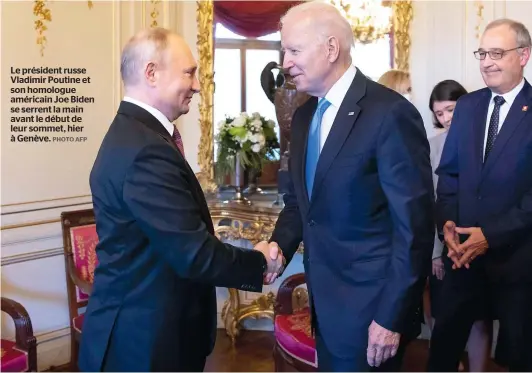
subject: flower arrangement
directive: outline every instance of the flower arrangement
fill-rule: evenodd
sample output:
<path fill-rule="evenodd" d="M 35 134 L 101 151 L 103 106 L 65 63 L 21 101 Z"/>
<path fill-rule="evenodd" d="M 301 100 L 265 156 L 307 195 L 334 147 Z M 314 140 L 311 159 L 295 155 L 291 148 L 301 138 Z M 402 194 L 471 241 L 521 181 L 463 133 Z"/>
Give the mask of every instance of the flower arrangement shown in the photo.
<path fill-rule="evenodd" d="M 218 177 L 223 178 L 226 174 L 235 172 L 236 158 L 238 157 L 241 166 L 246 169 L 250 169 L 261 170 L 263 165 L 264 161 L 274 158 L 279 149 L 279 142 L 274 128 L 275 122 L 265 118 L 258 113 L 248 114 L 244 112 L 236 117 L 228 117 L 218 123 L 218 127 L 219 131 L 216 137 L 218 148 L 218 154 L 216 167 Z"/>

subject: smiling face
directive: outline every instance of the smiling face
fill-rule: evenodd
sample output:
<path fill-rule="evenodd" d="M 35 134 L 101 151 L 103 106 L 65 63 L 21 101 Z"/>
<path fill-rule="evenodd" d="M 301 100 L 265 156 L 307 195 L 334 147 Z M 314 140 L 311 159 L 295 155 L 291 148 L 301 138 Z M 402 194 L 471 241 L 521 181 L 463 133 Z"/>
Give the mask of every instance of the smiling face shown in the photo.
<path fill-rule="evenodd" d="M 197 65 L 188 46 L 180 38 L 171 36 L 168 40 L 168 45 L 159 63 L 148 64 L 147 72 L 148 78 L 152 86 L 152 92 L 154 96 L 154 106 L 164 114 L 171 121 L 173 121 L 182 115 L 188 113 L 191 100 L 194 94 L 199 92 L 199 84 L 196 74 Z"/>
<path fill-rule="evenodd" d="M 435 101 L 433 104 L 433 112 L 436 119 L 445 129 L 449 129 L 450 127 L 456 103 L 455 101 Z"/>
<path fill-rule="evenodd" d="M 281 30 L 281 42 L 284 52 L 283 67 L 293 78 L 295 84 L 298 91 L 305 92 L 312 96 L 324 96 L 327 90 L 332 72 L 331 57 L 327 45 L 319 40 L 318 36 L 312 30 L 311 23 L 307 20 L 298 19 L 294 17 L 286 20 Z"/>
<path fill-rule="evenodd" d="M 487 86 L 496 93 L 501 94 L 508 92 L 521 82 L 523 75 L 523 70 L 530 56 L 530 48 L 519 49 L 515 50 L 518 47 L 516 34 L 508 25 L 499 25 L 485 31 L 481 39 L 479 51 L 489 52 L 490 51 L 496 51 L 504 53 L 502 58 L 493 60 L 487 53 L 485 60 L 480 60 L 480 68 L 483 79 Z"/>

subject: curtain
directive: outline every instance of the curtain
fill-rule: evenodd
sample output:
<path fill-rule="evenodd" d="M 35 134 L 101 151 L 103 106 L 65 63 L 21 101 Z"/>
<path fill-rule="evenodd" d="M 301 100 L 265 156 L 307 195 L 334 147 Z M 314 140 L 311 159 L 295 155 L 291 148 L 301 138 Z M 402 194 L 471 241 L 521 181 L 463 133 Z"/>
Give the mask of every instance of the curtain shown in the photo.
<path fill-rule="evenodd" d="M 237 34 L 247 37 L 259 37 L 274 33 L 279 31 L 279 22 L 282 15 L 293 6 L 301 3 L 303 1 L 214 1 L 214 21 L 222 23 L 226 28 Z"/>

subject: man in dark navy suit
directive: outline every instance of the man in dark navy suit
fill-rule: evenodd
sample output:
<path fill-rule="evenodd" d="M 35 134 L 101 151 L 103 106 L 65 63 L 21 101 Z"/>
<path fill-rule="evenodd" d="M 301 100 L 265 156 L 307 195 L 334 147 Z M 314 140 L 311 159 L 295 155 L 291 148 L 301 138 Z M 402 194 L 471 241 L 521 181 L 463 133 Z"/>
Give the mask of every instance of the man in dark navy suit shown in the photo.
<path fill-rule="evenodd" d="M 435 231 L 433 215 L 434 195 L 427 137 L 421 116 L 412 104 L 401 95 L 369 79 L 352 64 L 350 53 L 353 42 L 352 30 L 343 16 L 332 5 L 310 2 L 291 9 L 282 20 L 281 37 L 284 54 L 283 68 L 294 78 L 297 89 L 313 96 L 294 113 L 291 128 L 290 188 L 284 197 L 285 205 L 270 241 L 278 243 L 288 261 L 292 258 L 300 243 L 304 241 L 304 264 L 312 311 L 312 322 L 317 344 L 318 367 L 322 371 L 400 370 L 405 344 L 420 333 L 419 309 L 425 280 L 431 268 L 431 255 Z"/>
<path fill-rule="evenodd" d="M 444 234 L 449 260 L 441 294 L 443 306 L 432 335 L 429 371 L 456 371 L 473 322 L 480 317 L 500 320 L 498 355 L 511 371 L 532 371 L 532 100 L 532 87 L 524 78 L 524 69 L 530 57 L 531 40 L 530 32 L 520 23 L 505 18 L 490 23 L 482 36 L 479 49 L 474 54 L 480 61 L 480 70 L 487 87 L 462 97 L 457 104 L 438 170 L 437 205 L 438 225 Z"/>
<path fill-rule="evenodd" d="M 126 94 L 104 139 L 91 172 L 90 181 L 99 242 L 97 249 L 99 264 L 95 272 L 93 289 L 84 318 L 79 364 L 81 371 L 203 371 L 206 358 L 214 346 L 217 322 L 215 286 L 237 288 L 260 293 L 263 283 L 269 283 L 282 268 L 283 255 L 263 241 L 252 250 L 245 250 L 221 243 L 215 236 L 211 219 L 205 199 L 197 179 L 186 161 L 181 137 L 172 122 L 188 111 L 191 98 L 199 89 L 194 58 L 183 39 L 167 30 L 155 28 L 141 32 L 132 38 L 124 48 L 121 63 L 121 72 Z"/>

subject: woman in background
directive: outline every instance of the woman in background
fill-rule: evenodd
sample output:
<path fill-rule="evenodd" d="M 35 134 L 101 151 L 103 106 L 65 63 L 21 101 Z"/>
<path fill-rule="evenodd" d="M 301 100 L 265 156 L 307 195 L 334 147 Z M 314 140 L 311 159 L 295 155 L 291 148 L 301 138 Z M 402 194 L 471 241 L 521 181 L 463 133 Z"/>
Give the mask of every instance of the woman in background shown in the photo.
<path fill-rule="evenodd" d="M 377 82 L 397 92 L 402 95 L 410 101 L 411 101 L 411 91 L 412 93 L 410 74 L 407 72 L 399 70 L 389 70 L 381 76 Z"/>
<path fill-rule="evenodd" d="M 434 126 L 442 130 L 429 140 L 431 151 L 431 164 L 434 171 L 438 167 L 448 131 L 451 125 L 454 109 L 459 98 L 467 93 L 464 87 L 454 80 L 446 80 L 439 83 L 434 87 L 429 100 L 429 107 L 434 117 Z M 471 330 L 467 344 L 469 365 L 469 371 L 474 372 L 486 371 L 491 349 L 492 329 L 492 320 L 484 321 L 485 315 L 479 315 L 479 320 L 475 322 Z M 432 264 L 432 274 L 429 278 L 429 297 L 424 298 L 425 321 L 432 331 L 433 325 L 433 319 L 437 319 L 438 310 L 445 306 L 439 296 L 442 281 L 445 275 L 444 262 L 442 258 L 444 245 L 436 235 Z M 433 178 L 435 192 L 437 187 L 438 177 L 434 172 Z"/>

